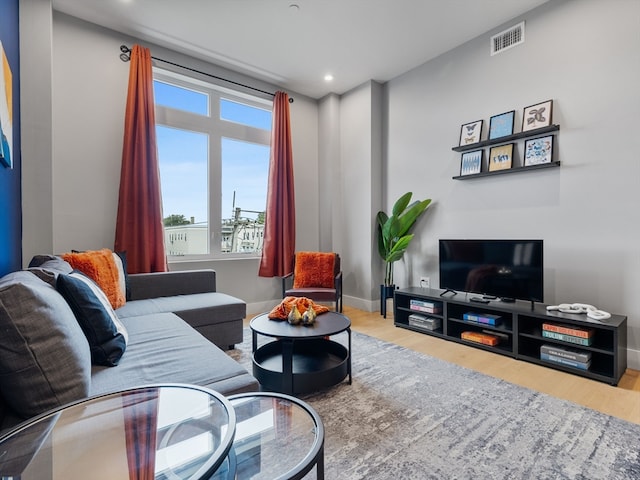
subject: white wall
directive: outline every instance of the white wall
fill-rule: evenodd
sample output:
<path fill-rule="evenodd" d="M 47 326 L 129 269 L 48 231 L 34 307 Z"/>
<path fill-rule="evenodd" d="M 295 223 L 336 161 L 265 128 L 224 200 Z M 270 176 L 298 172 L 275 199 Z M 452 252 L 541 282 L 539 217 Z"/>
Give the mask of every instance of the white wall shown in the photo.
<path fill-rule="evenodd" d="M 343 262 L 343 280 L 346 297 L 345 302 L 363 309 L 373 310 L 376 305 L 373 301 L 379 293 L 379 288 L 382 278 L 379 268 L 381 261 L 378 257 L 375 236 L 375 215 L 381 207 L 382 131 L 381 124 L 382 88 L 380 84 L 370 81 L 342 96 L 340 104 L 340 158 L 341 212 L 333 221 L 339 238 L 338 243 L 341 247 Z"/>
<path fill-rule="evenodd" d="M 27 265 L 32 256 L 31 252 L 51 252 L 53 247 L 52 202 L 52 155 L 53 143 L 51 126 L 52 122 L 52 92 L 50 87 L 52 75 L 51 39 L 52 33 L 52 14 L 49 0 L 21 0 L 19 5 L 20 17 L 20 30 L 21 134 L 23 242 L 23 262 Z"/>
<path fill-rule="evenodd" d="M 34 167 L 22 178 L 26 185 L 36 185 L 48 176 L 51 180 L 50 192 L 33 189 L 35 198 L 24 198 L 26 203 L 32 202 L 34 206 L 25 219 L 25 232 L 30 232 L 23 242 L 25 264 L 35 254 L 44 252 L 42 245 L 50 245 L 48 251 L 58 253 L 75 249 L 113 248 L 121 160 L 124 114 L 129 70 L 129 64 L 119 60 L 119 46 L 124 43 L 130 46 L 137 41 L 123 35 L 54 11 L 49 36 L 41 35 L 38 43 L 25 42 L 22 46 L 27 55 L 36 57 L 39 52 L 49 50 L 53 73 L 51 82 L 29 83 L 24 93 L 35 98 L 52 98 L 53 107 L 52 120 L 43 120 L 52 132 L 53 144 L 51 158 L 39 158 L 26 152 L 24 163 L 43 166 Z M 297 206 L 297 248 L 310 250 L 318 248 L 319 236 L 317 171 L 318 167 L 318 143 L 317 102 L 291 91 L 295 102 L 289 106 L 291 110 Z M 254 258 L 235 261 L 188 262 L 169 265 L 171 269 L 212 268 L 218 270 L 218 290 L 246 299 L 252 311 L 270 308 L 281 293 L 280 279 L 264 279 L 257 276 L 259 260 Z M 147 44 L 153 55 L 269 91 L 276 91 L 276 87 L 156 46 Z M 42 12 L 50 8 L 50 0 L 41 0 Z M 36 140 L 36 146 L 43 142 L 46 149 L 46 136 Z M 24 75 L 35 74 L 39 72 L 33 67 Z M 30 118 L 38 119 L 36 111 Z"/>
<path fill-rule="evenodd" d="M 640 286 L 639 162 L 632 129 L 640 108 L 637 86 L 640 82 L 639 35 L 640 4 L 635 0 L 555 0 L 381 86 L 371 81 L 344 95 L 317 101 L 292 93 L 296 102 L 291 106 L 296 181 L 298 249 L 333 248 L 343 255 L 346 302 L 364 308 L 375 308 L 382 266 L 375 251 L 374 216 L 379 208 L 389 209 L 398 195 L 411 190 L 417 198 L 433 198 L 434 204 L 416 226 L 417 237 L 404 261 L 396 263 L 396 284 L 408 286 L 427 274 L 437 286 L 438 269 L 437 240 L 446 237 L 532 237 L 545 239 L 545 294 L 547 302 L 585 302 L 629 317 L 629 365 L 640 369 L 640 308 L 634 299 Z M 38 185 L 37 175 L 52 168 L 51 185 L 30 189 L 37 203 L 25 210 L 23 255 L 26 263 L 42 246 L 51 245 L 54 252 L 113 246 L 128 65 L 118 59 L 118 45 L 135 41 L 114 32 L 57 13 L 53 15 L 52 44 L 46 33 L 20 45 L 25 58 L 37 58 L 52 47 L 52 82 L 25 82 L 22 94 L 53 101 L 53 154 L 47 158 L 52 138 L 37 138 L 32 149 L 23 149 L 24 185 Z M 554 99 L 554 122 L 562 126 L 556 141 L 561 168 L 465 181 L 451 180 L 458 173 L 460 156 L 450 149 L 458 143 L 460 124 L 516 108 L 518 130 L 523 107 L 549 99 Z M 225 261 L 172 265 L 172 268 L 214 267 L 219 273 L 219 290 L 244 298 L 253 308 L 266 309 L 280 296 L 278 280 L 257 278 L 258 260 Z M 494 57 L 489 57 L 489 36 L 522 20 L 526 21 L 526 43 Z M 153 45 L 153 54 L 273 91 L 277 88 Z M 340 182 L 330 200 L 317 177 Z M 43 74 L 33 63 L 22 68 L 23 77 Z M 27 109 L 35 122 L 39 109 Z M 38 6 L 46 7 L 50 0 L 39 0 Z M 326 165 L 333 169 L 334 176 L 326 175 Z"/>
<path fill-rule="evenodd" d="M 640 53 L 640 3 L 633 0 L 568 0 L 549 3 L 391 81 L 386 86 L 388 106 L 387 169 L 387 204 L 409 189 L 436 202 L 417 227 L 417 241 L 411 246 L 407 262 L 396 268 L 396 283 L 417 285 L 420 275 L 428 275 L 438 285 L 438 238 L 542 238 L 545 243 L 545 303 L 572 302 L 591 303 L 604 310 L 629 316 L 629 365 L 640 369 L 640 306 L 637 301 L 640 284 L 640 168 L 634 130 L 640 111 Z M 489 116 L 516 109 L 516 131 L 520 130 L 523 107 L 550 99 L 554 100 L 553 122 L 561 126 L 556 141 L 561 168 L 460 181 L 451 180 L 459 171 L 460 154 L 450 149 L 458 144 L 461 124 L 484 118 L 486 130 Z M 525 19 L 525 43 L 493 57 L 489 56 L 489 37 Z M 518 143 L 516 156 L 522 156 L 522 142 Z"/>

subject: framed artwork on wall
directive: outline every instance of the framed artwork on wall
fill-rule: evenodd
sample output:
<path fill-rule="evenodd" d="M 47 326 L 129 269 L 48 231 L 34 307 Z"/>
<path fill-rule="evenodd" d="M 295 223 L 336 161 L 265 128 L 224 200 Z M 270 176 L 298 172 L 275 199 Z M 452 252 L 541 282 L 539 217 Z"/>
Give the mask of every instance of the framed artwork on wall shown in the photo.
<path fill-rule="evenodd" d="M 512 167 L 512 163 L 513 155 L 514 143 L 493 147 L 490 149 L 489 158 L 489 171 L 495 171 L 509 169 Z"/>
<path fill-rule="evenodd" d="M 490 117 L 489 128 L 489 140 L 511 135 L 513 134 L 514 124 L 515 110 L 510 111 Z"/>
<path fill-rule="evenodd" d="M 13 161 L 12 159 L 13 147 L 12 143 L 13 139 L 13 122 L 12 107 L 13 103 L 12 88 L 12 73 L 2 44 L 0 41 L 0 163 L 6 167 L 13 168 Z"/>
<path fill-rule="evenodd" d="M 483 120 L 479 120 L 474 122 L 468 123 L 461 126 L 460 142 L 459 145 L 464 146 L 469 145 L 480 142 Z"/>
<path fill-rule="evenodd" d="M 475 151 L 462 153 L 461 159 L 460 176 L 476 174 L 481 172 L 484 149 Z"/>
<path fill-rule="evenodd" d="M 553 101 L 549 100 L 525 108 L 523 112 L 522 132 L 533 130 L 551 125 L 552 121 L 552 111 Z"/>
<path fill-rule="evenodd" d="M 552 162 L 553 144 L 553 135 L 541 137 L 525 141 L 524 164 L 525 167 L 535 165 L 550 163 Z"/>

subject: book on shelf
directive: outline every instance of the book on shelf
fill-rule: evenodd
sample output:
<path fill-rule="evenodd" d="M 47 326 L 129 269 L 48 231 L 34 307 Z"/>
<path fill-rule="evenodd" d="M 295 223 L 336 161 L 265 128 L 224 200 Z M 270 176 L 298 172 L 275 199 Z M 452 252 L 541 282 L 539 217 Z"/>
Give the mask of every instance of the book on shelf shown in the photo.
<path fill-rule="evenodd" d="M 461 333 L 461 338 L 465 340 L 490 346 L 494 346 L 498 345 L 499 339 L 497 336 L 490 334 L 472 331 L 466 331 Z"/>
<path fill-rule="evenodd" d="M 442 305 L 438 303 L 434 302 L 416 299 L 411 299 L 409 303 L 409 308 L 412 310 L 424 312 L 429 313 L 442 313 Z"/>
<path fill-rule="evenodd" d="M 425 300 L 417 299 L 411 299 L 410 301 L 410 305 L 414 305 L 426 307 L 431 308 L 441 308 L 441 304 L 434 302 Z"/>
<path fill-rule="evenodd" d="M 483 314 L 471 312 L 463 313 L 463 320 L 471 322 L 480 323 L 493 326 L 498 326 L 501 322 L 501 316 L 492 314 Z"/>
<path fill-rule="evenodd" d="M 588 346 L 592 345 L 592 338 L 586 338 L 569 335 L 547 330 L 542 330 L 542 336 L 544 337 L 562 341 L 579 345 Z"/>
<path fill-rule="evenodd" d="M 558 346 L 558 345 L 543 344 L 540 348 L 541 353 L 574 361 L 579 362 L 585 363 L 591 361 L 591 352 L 581 350 L 569 347 Z"/>
<path fill-rule="evenodd" d="M 594 330 L 592 329 L 577 327 L 570 327 L 562 325 L 547 323 L 543 323 L 542 328 L 547 331 L 550 331 L 562 334 L 569 335 L 576 337 L 586 338 L 590 338 L 594 335 Z"/>
<path fill-rule="evenodd" d="M 418 305 L 416 305 L 410 304 L 409 308 L 414 311 L 418 311 L 428 313 L 437 314 L 442 312 L 441 308 L 435 308 Z"/>
<path fill-rule="evenodd" d="M 554 355 L 550 355 L 546 353 L 541 353 L 540 359 L 554 363 L 567 366 L 578 369 L 583 370 L 589 370 L 591 363 L 590 359 L 588 362 L 581 362 L 568 359 L 562 357 L 558 357 Z"/>
<path fill-rule="evenodd" d="M 442 325 L 442 320 L 439 318 L 428 317 L 421 315 L 416 314 L 412 314 L 408 316 L 408 323 L 413 326 L 430 330 L 435 330 L 439 329 Z"/>
<path fill-rule="evenodd" d="M 488 334 L 497 337 L 499 341 L 499 343 L 508 343 L 509 341 L 509 334 L 506 333 L 489 330 L 482 330 L 482 333 Z"/>
<path fill-rule="evenodd" d="M 409 320 L 409 325 L 417 328 L 422 330 L 435 331 L 440 329 L 440 326 L 431 324 L 427 324 L 417 323 L 410 321 Z"/>

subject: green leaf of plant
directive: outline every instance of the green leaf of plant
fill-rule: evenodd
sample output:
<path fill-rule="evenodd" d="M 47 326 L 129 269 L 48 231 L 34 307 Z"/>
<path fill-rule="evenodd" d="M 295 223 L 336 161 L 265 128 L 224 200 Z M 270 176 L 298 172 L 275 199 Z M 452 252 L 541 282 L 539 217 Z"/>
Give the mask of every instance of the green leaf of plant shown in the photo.
<path fill-rule="evenodd" d="M 399 233 L 402 227 L 399 219 L 395 216 L 391 216 L 385 223 L 382 228 L 382 232 L 386 249 L 389 250 L 394 242 L 396 238 L 400 237 Z"/>
<path fill-rule="evenodd" d="M 393 253 L 400 250 L 406 250 L 410 242 L 413 238 L 415 234 L 410 234 L 399 238 L 394 244 L 392 248 L 390 253 Z"/>
<path fill-rule="evenodd" d="M 377 241 L 379 256 L 384 260 L 386 259 L 387 253 L 385 246 L 384 237 L 382 231 L 382 225 L 378 224 L 377 228 L 378 232 L 378 243 Z"/>
<path fill-rule="evenodd" d="M 407 192 L 398 199 L 394 205 L 392 212 L 392 216 L 399 216 L 406 208 L 410 201 L 412 196 L 412 192 Z"/>
<path fill-rule="evenodd" d="M 399 217 L 398 235 L 405 235 L 414 225 L 416 221 L 420 216 L 424 212 L 431 202 L 431 199 L 427 199 L 420 202 L 416 202 L 409 207 L 403 215 Z"/>
<path fill-rule="evenodd" d="M 378 252 L 381 258 L 386 262 L 385 271 L 385 284 L 392 284 L 393 276 L 393 263 L 401 259 L 406 251 L 410 242 L 415 234 L 409 234 L 410 230 L 418 219 L 431 203 L 431 199 L 411 203 L 412 192 L 407 192 L 396 201 L 393 207 L 391 217 L 381 210 L 376 216 L 377 228 L 377 242 Z"/>

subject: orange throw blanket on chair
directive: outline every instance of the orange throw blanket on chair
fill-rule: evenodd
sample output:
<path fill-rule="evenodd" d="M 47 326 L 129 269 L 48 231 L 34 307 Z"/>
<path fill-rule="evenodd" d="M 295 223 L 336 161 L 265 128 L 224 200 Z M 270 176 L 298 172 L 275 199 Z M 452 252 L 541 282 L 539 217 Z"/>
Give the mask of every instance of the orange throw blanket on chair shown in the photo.
<path fill-rule="evenodd" d="M 308 310 L 310 305 L 318 315 L 329 311 L 328 307 L 314 303 L 311 299 L 304 297 L 300 297 L 288 296 L 283 299 L 281 303 L 272 309 L 268 316 L 268 318 L 275 320 L 286 320 L 294 305 L 295 305 L 301 314 Z"/>

